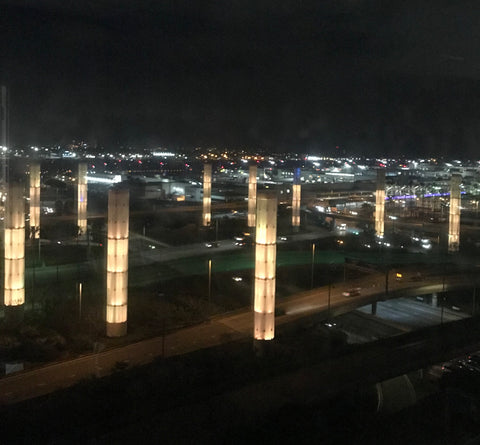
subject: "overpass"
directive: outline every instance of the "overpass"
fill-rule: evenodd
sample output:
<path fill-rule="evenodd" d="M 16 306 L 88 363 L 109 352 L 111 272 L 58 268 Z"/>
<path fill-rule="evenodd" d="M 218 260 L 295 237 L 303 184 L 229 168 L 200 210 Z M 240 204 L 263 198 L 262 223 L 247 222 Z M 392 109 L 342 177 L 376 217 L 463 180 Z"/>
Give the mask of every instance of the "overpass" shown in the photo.
<path fill-rule="evenodd" d="M 0 404 L 8 404 L 50 393 L 61 388 L 69 387 L 93 375 L 99 377 L 111 374 L 118 362 L 127 362 L 131 365 L 142 365 L 150 362 L 159 357 L 172 357 L 238 340 L 245 340 L 252 337 L 253 317 L 250 309 L 246 308 L 235 312 L 212 317 L 208 322 L 171 332 L 164 336 L 146 340 L 116 348 L 102 350 L 102 345 L 97 344 L 94 352 L 77 358 L 24 371 L 0 379 Z M 386 297 L 382 284 L 383 274 L 377 273 L 356 282 L 355 285 L 361 287 L 361 295 L 354 297 L 343 296 L 345 286 L 337 284 L 334 288 L 323 287 L 291 296 L 278 303 L 277 308 L 285 313 L 276 317 L 276 325 L 280 327 L 298 320 L 303 317 L 315 314 L 320 314 L 326 316 L 329 306 L 335 315 L 341 314 L 383 298 L 392 298 L 403 293 L 418 294 L 471 287 L 473 283 L 464 281 L 464 277 L 454 277 L 432 276 L 420 283 L 406 281 L 395 283 Z"/>

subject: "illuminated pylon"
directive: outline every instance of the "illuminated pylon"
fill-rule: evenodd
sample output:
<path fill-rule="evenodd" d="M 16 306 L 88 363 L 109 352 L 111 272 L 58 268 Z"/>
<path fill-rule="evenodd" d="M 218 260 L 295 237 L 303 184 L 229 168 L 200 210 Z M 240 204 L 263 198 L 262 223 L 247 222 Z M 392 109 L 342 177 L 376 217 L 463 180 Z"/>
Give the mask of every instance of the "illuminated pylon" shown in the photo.
<path fill-rule="evenodd" d="M 300 211 L 301 195 L 300 168 L 296 168 L 294 171 L 294 175 L 292 193 L 292 227 L 297 231 L 300 226 Z"/>
<path fill-rule="evenodd" d="M 462 180 L 462 176 L 454 173 L 451 177 L 450 186 L 450 204 L 449 221 L 448 244 L 448 252 L 456 252 L 459 250 L 460 232 L 460 207 L 461 199 L 460 184 Z"/>
<path fill-rule="evenodd" d="M 378 168 L 377 173 L 376 190 L 375 223 L 375 231 L 377 236 L 384 237 L 384 220 L 385 198 L 385 171 Z"/>
<path fill-rule="evenodd" d="M 39 239 L 40 235 L 40 164 L 35 162 L 30 165 L 30 230 L 31 230 L 30 234 L 31 238 Z"/>
<path fill-rule="evenodd" d="M 25 275 L 25 225 L 24 208 L 23 185 L 16 184 L 9 187 L 7 196 L 5 218 L 5 228 L 4 232 L 5 246 L 4 252 L 5 260 L 4 287 L 4 304 L 7 306 L 18 306 L 24 304 L 25 300 L 25 291 L 24 287 Z"/>
<path fill-rule="evenodd" d="M 87 169 L 87 163 L 78 163 L 77 190 L 77 216 L 78 236 L 84 236 L 87 231 Z"/>
<path fill-rule="evenodd" d="M 112 189 L 109 191 L 108 204 L 108 228 L 107 251 L 107 292 L 106 325 L 107 336 L 112 337 L 117 337 L 125 335 L 127 331 L 127 311 L 128 289 L 128 254 L 129 232 L 129 194 L 128 190 Z"/>
<path fill-rule="evenodd" d="M 211 222 L 211 192 L 212 172 L 212 168 L 211 164 L 204 164 L 203 185 L 203 216 L 202 218 L 203 226 L 209 226 Z"/>
<path fill-rule="evenodd" d="M 255 219 L 256 213 L 257 186 L 257 166 L 252 164 L 249 168 L 248 198 L 248 218 L 247 222 L 249 227 L 255 227 L 256 223 Z"/>
<path fill-rule="evenodd" d="M 254 336 L 255 340 L 270 340 L 274 338 L 275 318 L 275 293 L 276 271 L 276 243 L 277 221 L 277 198 L 276 194 L 265 192 L 259 192 L 257 198 L 256 230 L 255 267 L 254 302 Z"/>

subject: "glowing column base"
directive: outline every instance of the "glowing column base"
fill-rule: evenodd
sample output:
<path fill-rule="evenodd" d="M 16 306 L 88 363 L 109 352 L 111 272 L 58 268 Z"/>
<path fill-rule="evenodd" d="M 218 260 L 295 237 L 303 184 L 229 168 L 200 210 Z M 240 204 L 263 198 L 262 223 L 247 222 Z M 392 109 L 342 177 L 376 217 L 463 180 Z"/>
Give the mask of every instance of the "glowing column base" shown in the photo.
<path fill-rule="evenodd" d="M 107 305 L 107 314 L 106 333 L 108 337 L 118 337 L 123 336 L 127 334 L 127 304 L 123 304 L 125 305 L 117 306 Z"/>
<path fill-rule="evenodd" d="M 117 268 L 124 271 L 117 272 L 107 271 L 107 294 L 110 298 L 106 308 L 107 336 L 114 337 L 126 335 L 127 331 L 127 304 L 128 282 L 128 274 L 126 267 L 128 264 L 128 258 L 125 252 L 128 252 L 128 240 L 120 240 L 123 245 L 123 249 L 111 249 L 111 246 L 117 247 L 114 242 L 109 242 L 109 257 L 116 252 Z M 118 251 L 123 250 L 123 253 Z"/>
<path fill-rule="evenodd" d="M 275 313 L 265 313 L 255 312 L 254 318 L 255 330 L 255 340 L 270 340 L 274 339 L 274 335 Z"/>

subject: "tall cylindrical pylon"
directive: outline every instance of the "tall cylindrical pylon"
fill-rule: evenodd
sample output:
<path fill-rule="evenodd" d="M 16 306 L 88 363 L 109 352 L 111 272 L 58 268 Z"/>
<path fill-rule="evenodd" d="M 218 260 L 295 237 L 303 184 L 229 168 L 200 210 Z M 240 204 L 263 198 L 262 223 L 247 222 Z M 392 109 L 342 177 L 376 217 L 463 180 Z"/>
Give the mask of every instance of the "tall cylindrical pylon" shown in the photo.
<path fill-rule="evenodd" d="M 300 175 L 301 171 L 299 167 L 294 170 L 294 175 L 292 193 L 292 226 L 295 232 L 299 230 L 300 224 L 300 214 L 301 192 L 301 188 Z"/>
<path fill-rule="evenodd" d="M 211 222 L 211 194 L 212 172 L 212 164 L 204 164 L 203 179 L 203 211 L 202 222 L 203 226 L 209 226 Z"/>
<path fill-rule="evenodd" d="M 87 229 L 87 164 L 83 162 L 78 164 L 77 189 L 77 195 L 76 199 L 77 203 L 77 217 L 78 235 L 82 236 L 86 235 Z"/>
<path fill-rule="evenodd" d="M 450 182 L 450 202 L 449 221 L 448 244 L 448 252 L 452 253 L 459 251 L 460 231 L 460 222 L 461 196 L 460 185 L 462 180 L 462 176 L 457 174 L 452 174 Z"/>
<path fill-rule="evenodd" d="M 37 162 L 35 162 L 30 165 L 30 237 L 36 239 L 40 238 L 40 164 Z"/>
<path fill-rule="evenodd" d="M 259 192 L 257 198 L 256 231 L 255 266 L 254 303 L 254 340 L 270 340 L 274 338 L 275 318 L 275 295 L 276 273 L 276 244 L 277 222 L 277 198 L 276 194 L 265 192 Z"/>
<path fill-rule="evenodd" d="M 129 232 L 129 192 L 125 189 L 113 189 L 109 191 L 108 204 L 107 272 L 107 296 L 106 319 L 106 328 L 107 336 L 112 337 L 117 337 L 125 335 L 127 331 L 127 312 L 128 290 L 128 254 Z"/>
<path fill-rule="evenodd" d="M 256 210 L 257 188 L 257 166 L 252 164 L 249 168 L 248 196 L 248 212 L 247 221 L 248 227 L 254 228 L 256 225 Z"/>
<path fill-rule="evenodd" d="M 384 236 L 384 220 L 385 198 L 385 171 L 381 169 L 378 169 L 377 172 L 376 191 L 375 195 L 376 199 L 375 214 L 375 231 L 377 236 L 382 237 Z"/>
<path fill-rule="evenodd" d="M 19 306 L 24 304 L 25 300 L 25 290 L 24 286 L 25 278 L 25 227 L 24 206 L 23 185 L 19 184 L 14 184 L 9 186 L 6 203 L 5 224 L 4 234 L 5 246 L 4 252 L 5 262 L 4 285 L 4 304 L 7 306 Z"/>

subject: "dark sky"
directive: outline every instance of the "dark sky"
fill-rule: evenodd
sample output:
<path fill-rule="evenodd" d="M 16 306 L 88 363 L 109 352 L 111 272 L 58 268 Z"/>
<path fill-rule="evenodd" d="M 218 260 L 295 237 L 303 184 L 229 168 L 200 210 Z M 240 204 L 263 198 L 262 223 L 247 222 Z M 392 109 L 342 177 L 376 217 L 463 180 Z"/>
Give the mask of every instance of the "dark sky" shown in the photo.
<path fill-rule="evenodd" d="M 478 1 L 414 0 L 290 0 L 167 1 L 111 0 L 0 0 L 0 81 L 10 88 L 11 144 L 50 144 L 82 139 L 108 146 L 123 145 L 185 147 L 206 146 L 263 148 L 275 151 L 289 150 L 304 153 L 332 153 L 337 145 L 350 154 L 401 154 L 448 155 L 478 157 L 480 138 L 480 8 Z"/>

